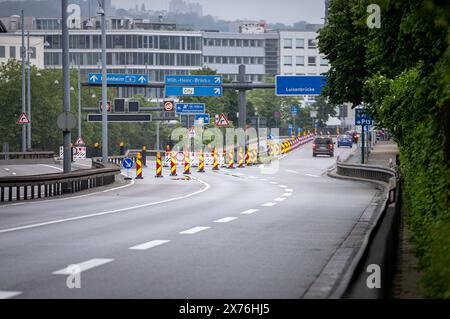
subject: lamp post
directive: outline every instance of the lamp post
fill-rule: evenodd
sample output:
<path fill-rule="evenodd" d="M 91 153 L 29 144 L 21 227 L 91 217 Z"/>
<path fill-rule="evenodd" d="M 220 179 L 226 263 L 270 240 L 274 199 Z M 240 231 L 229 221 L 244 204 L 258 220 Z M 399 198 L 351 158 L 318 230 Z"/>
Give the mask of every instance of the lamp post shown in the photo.
<path fill-rule="evenodd" d="M 68 20 L 68 11 L 67 13 L 68 0 L 62 0 L 62 46 L 63 54 L 62 52 L 63 72 L 63 111 L 69 113 L 70 111 L 70 90 L 69 47 L 69 34 L 67 22 Z M 64 173 L 71 173 L 71 155 L 72 151 L 71 144 L 71 134 L 70 130 L 66 130 L 68 131 L 63 131 L 63 147 L 64 151 L 63 162 L 63 169 Z"/>
<path fill-rule="evenodd" d="M 25 75 L 25 63 L 26 55 L 25 57 L 26 52 L 25 47 L 25 41 L 24 20 L 24 12 L 22 9 L 21 14 L 21 22 L 22 44 L 21 48 L 22 78 L 22 112 L 26 112 L 26 85 L 25 80 L 26 82 Z M 22 152 L 26 152 L 26 128 L 24 124 L 22 127 Z"/>
<path fill-rule="evenodd" d="M 81 79 L 80 68 L 80 64 L 78 64 L 78 137 L 80 138 L 82 137 L 81 130 Z"/>
<path fill-rule="evenodd" d="M 32 146 L 31 139 L 32 139 L 31 134 L 31 68 L 30 57 L 31 53 L 30 48 L 30 34 L 31 33 L 27 32 L 27 83 L 27 112 L 28 118 L 30 122 L 27 126 L 27 133 L 28 137 L 27 142 L 27 149 L 31 151 L 31 144 Z"/>
<path fill-rule="evenodd" d="M 105 0 L 98 0 L 99 8 L 96 13 L 101 16 L 101 31 L 102 53 L 102 106 L 103 104 L 102 113 L 102 155 L 103 163 L 107 164 L 108 160 L 108 140 L 107 107 L 107 84 L 106 53 L 106 10 L 105 6 L 106 2 Z"/>

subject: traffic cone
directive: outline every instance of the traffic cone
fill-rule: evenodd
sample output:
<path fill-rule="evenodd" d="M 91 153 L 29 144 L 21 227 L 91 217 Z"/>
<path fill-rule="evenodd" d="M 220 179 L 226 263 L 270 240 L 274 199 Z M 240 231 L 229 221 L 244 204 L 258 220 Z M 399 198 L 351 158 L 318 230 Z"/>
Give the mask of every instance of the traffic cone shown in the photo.
<path fill-rule="evenodd" d="M 256 165 L 257 165 L 258 158 L 258 154 L 257 147 L 256 145 L 253 150 L 253 163 L 251 164 Z"/>
<path fill-rule="evenodd" d="M 274 157 L 275 155 L 275 145 L 272 143 L 270 143 L 269 146 L 269 155 L 270 157 Z"/>
<path fill-rule="evenodd" d="M 239 154 L 238 163 L 238 168 L 244 168 L 244 159 L 243 148 L 241 147 L 239 147 L 239 152 L 238 156 Z"/>
<path fill-rule="evenodd" d="M 171 149 L 169 145 L 167 145 L 166 148 L 166 154 L 171 160 L 171 153 L 172 155 Z M 167 167 L 168 166 L 168 162 L 167 164 L 166 159 L 163 164 L 164 167 Z"/>
<path fill-rule="evenodd" d="M 191 174 L 190 169 L 190 161 L 189 150 L 185 151 L 185 161 L 184 170 L 184 174 L 190 175 Z"/>
<path fill-rule="evenodd" d="M 156 163 L 156 173 L 155 177 L 157 178 L 161 178 L 163 177 L 162 172 L 162 167 L 161 154 L 158 150 L 157 154 Z"/>
<path fill-rule="evenodd" d="M 137 153 L 136 162 L 136 178 L 134 179 L 143 179 L 142 172 L 142 156 L 140 152 Z"/>
<path fill-rule="evenodd" d="M 223 150 L 222 154 L 223 158 L 223 163 L 222 167 L 227 167 L 227 154 L 226 147 L 224 147 Z"/>
<path fill-rule="evenodd" d="M 169 155 L 171 160 L 171 175 L 169 176 L 177 176 L 177 164 L 175 158 L 175 153 L 169 151 Z"/>
<path fill-rule="evenodd" d="M 246 159 L 246 166 L 251 166 L 251 161 L 250 148 L 251 147 L 247 146 Z"/>
<path fill-rule="evenodd" d="M 213 154 L 213 168 L 211 169 L 215 170 L 219 170 L 219 165 L 218 156 L 216 148 L 213 148 L 212 152 Z"/>
<path fill-rule="evenodd" d="M 203 149 L 200 149 L 199 158 L 199 162 L 198 171 L 199 173 L 203 173 L 205 172 L 204 167 L 204 158 Z"/>
<path fill-rule="evenodd" d="M 281 155 L 285 154 L 285 144 L 283 141 L 281 144 Z"/>
<path fill-rule="evenodd" d="M 279 143 L 276 143 L 275 146 L 275 153 L 278 157 L 280 154 L 280 147 Z"/>
<path fill-rule="evenodd" d="M 228 164 L 227 168 L 230 169 L 234 169 L 234 160 L 233 151 L 233 147 L 230 147 L 228 157 Z"/>

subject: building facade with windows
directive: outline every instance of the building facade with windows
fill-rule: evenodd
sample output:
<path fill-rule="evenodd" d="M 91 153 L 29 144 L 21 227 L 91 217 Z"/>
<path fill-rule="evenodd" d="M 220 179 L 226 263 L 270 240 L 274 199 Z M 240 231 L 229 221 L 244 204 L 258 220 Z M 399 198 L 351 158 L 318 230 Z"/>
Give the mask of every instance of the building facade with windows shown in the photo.
<path fill-rule="evenodd" d="M 216 70 L 226 78 L 232 81 L 237 81 L 239 65 L 244 64 L 246 67 L 246 81 L 263 82 L 265 74 L 265 34 L 259 34 L 229 33 L 225 32 L 205 32 L 203 35 L 203 66 Z"/>
<path fill-rule="evenodd" d="M 280 74 L 285 75 L 321 75 L 329 70 L 329 63 L 319 51 L 317 44 L 317 37 L 318 35 L 316 31 L 292 31 L 279 31 L 280 47 Z"/>
<path fill-rule="evenodd" d="M 21 60 L 21 55 L 22 37 L 17 35 L 13 35 L 5 33 L 1 33 L 0 36 L 0 63 L 7 63 L 9 59 Z M 44 37 L 36 37 L 32 36 L 30 39 L 30 63 L 40 69 L 44 68 Z M 25 39 L 25 46 L 27 45 L 26 38 Z"/>

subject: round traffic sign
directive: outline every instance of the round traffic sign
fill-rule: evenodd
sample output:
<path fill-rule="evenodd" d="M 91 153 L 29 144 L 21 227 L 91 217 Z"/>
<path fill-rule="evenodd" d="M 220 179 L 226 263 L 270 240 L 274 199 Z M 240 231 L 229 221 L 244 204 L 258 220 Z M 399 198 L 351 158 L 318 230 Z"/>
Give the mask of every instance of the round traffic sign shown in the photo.
<path fill-rule="evenodd" d="M 164 111 L 169 112 L 174 110 L 174 102 L 172 101 L 165 101 L 164 104 Z"/>
<path fill-rule="evenodd" d="M 124 158 L 123 162 L 122 163 L 123 167 L 126 169 L 131 169 L 133 166 L 133 160 L 130 158 Z"/>
<path fill-rule="evenodd" d="M 185 157 L 184 153 L 183 152 L 179 152 L 176 154 L 176 158 L 179 163 L 184 161 Z"/>

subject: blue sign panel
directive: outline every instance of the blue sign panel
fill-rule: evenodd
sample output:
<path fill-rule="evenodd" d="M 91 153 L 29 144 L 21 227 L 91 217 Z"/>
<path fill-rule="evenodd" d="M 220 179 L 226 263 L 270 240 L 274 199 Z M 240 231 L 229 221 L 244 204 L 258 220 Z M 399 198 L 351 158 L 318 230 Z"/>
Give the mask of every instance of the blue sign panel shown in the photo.
<path fill-rule="evenodd" d="M 114 85 L 147 85 L 149 82 L 149 78 L 147 75 L 133 74 L 117 74 L 107 73 L 107 84 Z M 102 84 L 102 73 L 88 73 L 88 84 Z"/>
<path fill-rule="evenodd" d="M 133 166 L 133 160 L 130 158 L 124 158 L 122 164 L 125 169 L 131 169 Z"/>
<path fill-rule="evenodd" d="M 373 120 L 369 115 L 365 114 L 365 110 L 363 109 L 355 109 L 355 125 L 364 125 L 362 126 L 369 125 L 373 125 Z"/>
<path fill-rule="evenodd" d="M 223 82 L 222 76 L 200 75 L 176 76 L 178 75 L 166 75 L 165 78 L 165 85 L 186 86 L 221 86 Z"/>
<path fill-rule="evenodd" d="M 201 114 L 205 113 L 205 104 L 203 103 L 177 103 L 176 106 L 176 113 L 193 114 Z"/>
<path fill-rule="evenodd" d="M 284 76 L 276 75 L 276 96 L 289 96 L 312 95 L 320 95 L 323 87 L 326 83 L 326 76 Z"/>
<path fill-rule="evenodd" d="M 171 96 L 203 96 L 218 97 L 222 96 L 223 91 L 222 87 L 206 86 L 197 86 L 193 87 L 181 86 L 165 86 L 165 93 L 166 97 Z"/>
<path fill-rule="evenodd" d="M 195 121 L 199 121 L 202 120 L 204 125 L 210 124 L 210 114 L 196 114 L 195 117 Z"/>
<path fill-rule="evenodd" d="M 296 115 L 298 111 L 297 107 L 294 105 L 291 107 L 291 111 L 292 115 Z"/>
<path fill-rule="evenodd" d="M 288 135 L 289 137 L 292 136 L 293 132 L 293 125 L 292 124 L 288 124 Z"/>

